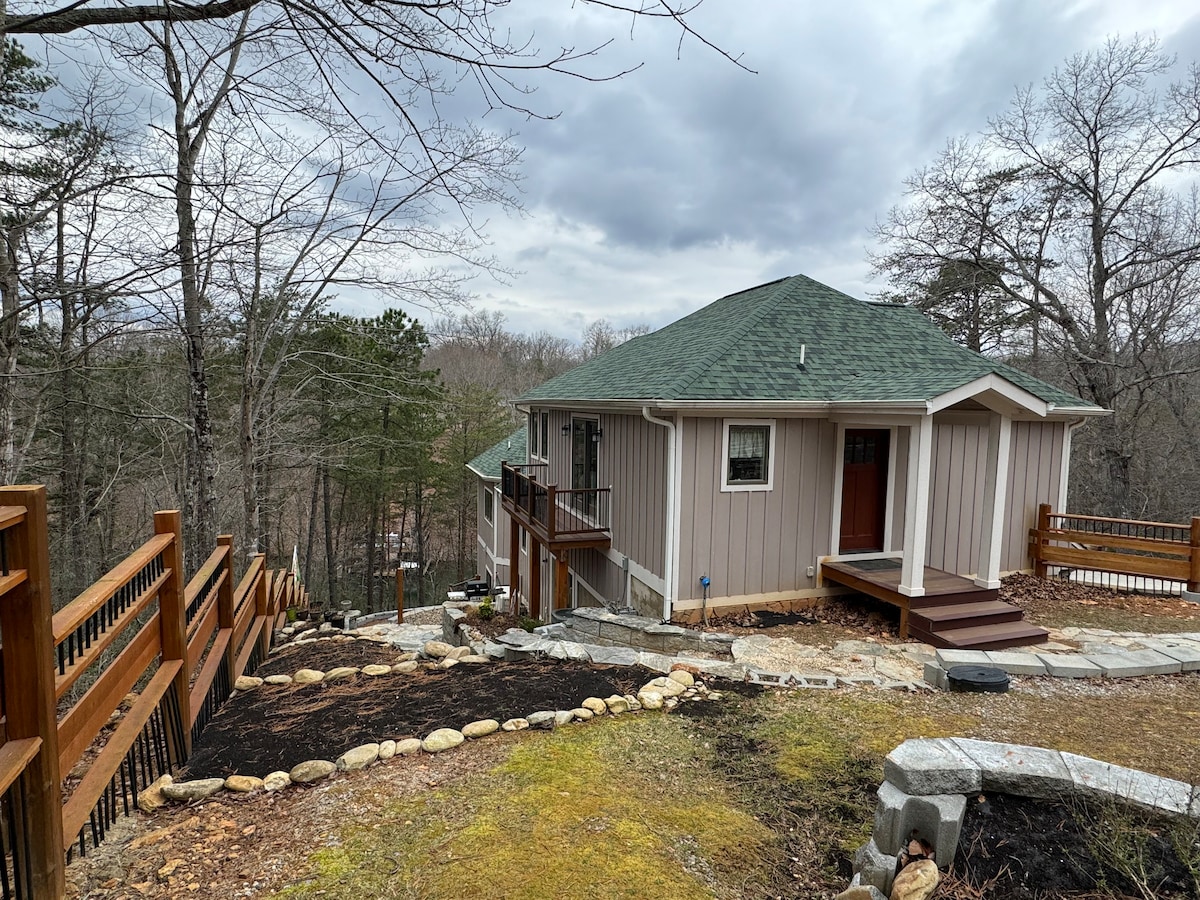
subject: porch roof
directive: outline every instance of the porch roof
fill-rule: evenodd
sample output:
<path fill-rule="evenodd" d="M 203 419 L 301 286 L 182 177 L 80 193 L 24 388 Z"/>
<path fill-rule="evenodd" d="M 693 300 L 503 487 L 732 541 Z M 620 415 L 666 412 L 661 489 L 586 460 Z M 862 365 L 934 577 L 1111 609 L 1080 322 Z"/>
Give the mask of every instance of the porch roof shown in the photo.
<path fill-rule="evenodd" d="M 997 376 L 1052 410 L 1101 412 L 1098 407 L 1046 382 L 957 345 L 916 309 L 900 305 L 863 302 L 799 274 L 727 296 L 655 332 L 629 341 L 521 396 L 519 404 L 560 401 L 759 401 L 804 403 L 929 402 L 988 376 Z"/>
<path fill-rule="evenodd" d="M 467 468 L 483 479 L 498 482 L 501 478 L 501 462 L 506 461 L 516 463 L 525 460 L 527 447 L 527 426 L 522 426 L 505 438 L 467 463 Z"/>

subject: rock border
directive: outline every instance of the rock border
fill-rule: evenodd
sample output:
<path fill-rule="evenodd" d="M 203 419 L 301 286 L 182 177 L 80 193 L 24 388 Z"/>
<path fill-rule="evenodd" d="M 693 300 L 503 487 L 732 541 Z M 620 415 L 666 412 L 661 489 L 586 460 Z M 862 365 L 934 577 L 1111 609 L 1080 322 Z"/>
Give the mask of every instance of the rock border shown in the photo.
<path fill-rule="evenodd" d="M 274 771 L 261 778 L 240 773 L 225 777 L 176 782 L 171 775 L 164 775 L 137 795 L 138 807 L 149 814 L 169 802 L 193 802 L 208 799 L 223 790 L 235 793 L 273 792 L 295 784 L 315 784 L 337 773 L 354 771 L 397 757 L 446 752 L 466 743 L 496 734 L 533 729 L 551 730 L 573 722 L 586 722 L 603 715 L 618 715 L 645 709 L 669 711 L 686 702 L 719 701 L 724 697 L 720 691 L 711 690 L 684 665 L 664 675 L 652 678 L 634 695 L 613 695 L 605 699 L 590 697 L 573 709 L 540 710 L 501 723 L 494 719 L 486 719 L 466 724 L 461 730 L 449 728 L 436 729 L 424 738 L 387 739 L 350 748 L 332 760 L 316 759 L 302 762 L 287 772 Z M 445 662 L 459 663 L 444 653 L 455 650 L 440 642 L 430 641 L 425 648 L 429 656 Z M 342 667 L 323 674 L 323 680 L 354 677 L 362 671 L 354 667 Z M 245 689 L 256 690 L 268 682 L 253 676 L 242 676 L 256 683 Z M 416 659 L 407 663 L 417 667 Z"/>
<path fill-rule="evenodd" d="M 984 791 L 1041 799 L 1056 799 L 1072 793 L 1121 802 L 1163 813 L 1200 819 L 1200 784 L 1193 785 L 1066 752 L 1042 748 L 961 738 L 909 739 L 888 753 L 870 840 L 855 852 L 853 886 L 875 887 L 886 895 L 891 889 L 898 856 L 914 833 L 930 842 L 943 866 L 955 857 L 968 796 Z"/>

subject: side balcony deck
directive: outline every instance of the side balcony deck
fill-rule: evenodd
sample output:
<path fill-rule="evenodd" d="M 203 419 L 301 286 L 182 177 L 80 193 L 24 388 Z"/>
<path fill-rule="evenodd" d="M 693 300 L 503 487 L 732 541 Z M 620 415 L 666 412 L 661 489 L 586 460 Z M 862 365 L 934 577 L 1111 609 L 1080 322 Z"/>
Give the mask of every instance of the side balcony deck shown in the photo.
<path fill-rule="evenodd" d="M 560 490 L 556 485 L 543 483 L 547 469 L 545 464 L 513 465 L 503 461 L 501 473 L 502 507 L 514 521 L 555 554 L 563 550 L 592 548 L 607 549 L 611 546 L 611 489 L 604 488 Z"/>

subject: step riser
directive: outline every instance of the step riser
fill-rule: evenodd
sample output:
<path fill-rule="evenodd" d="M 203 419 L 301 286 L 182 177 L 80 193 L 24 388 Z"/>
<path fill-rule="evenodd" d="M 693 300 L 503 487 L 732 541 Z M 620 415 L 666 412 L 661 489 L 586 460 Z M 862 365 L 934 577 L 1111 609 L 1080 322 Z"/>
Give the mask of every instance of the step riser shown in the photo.
<path fill-rule="evenodd" d="M 910 614 L 910 628 L 917 627 L 930 632 L 942 632 L 957 629 L 1019 622 L 1023 621 L 1023 612 L 1018 609 L 1011 612 L 995 613 L 975 616 L 971 615 L 963 615 L 950 619 L 931 621 L 915 613 Z"/>
<path fill-rule="evenodd" d="M 995 640 L 977 640 L 965 645 L 946 639 L 940 634 L 935 632 L 928 632 L 910 626 L 910 639 L 918 640 L 940 649 L 999 650 L 1041 643 L 1046 639 L 1046 635 L 1004 638 L 999 638 Z"/>
<path fill-rule="evenodd" d="M 936 595 L 929 595 L 909 599 L 909 609 L 914 610 L 969 603 L 998 601 L 999 591 L 989 591 Z"/>

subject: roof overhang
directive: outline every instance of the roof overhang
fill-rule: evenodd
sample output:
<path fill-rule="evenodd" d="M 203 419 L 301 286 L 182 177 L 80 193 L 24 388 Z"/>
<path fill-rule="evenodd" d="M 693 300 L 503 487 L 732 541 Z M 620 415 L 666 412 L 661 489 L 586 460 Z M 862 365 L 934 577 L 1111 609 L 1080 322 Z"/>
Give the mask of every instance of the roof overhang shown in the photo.
<path fill-rule="evenodd" d="M 489 482 L 498 483 L 501 479 L 496 476 L 486 474 L 468 463 L 466 467 L 470 471 L 476 475 L 481 479 Z"/>

